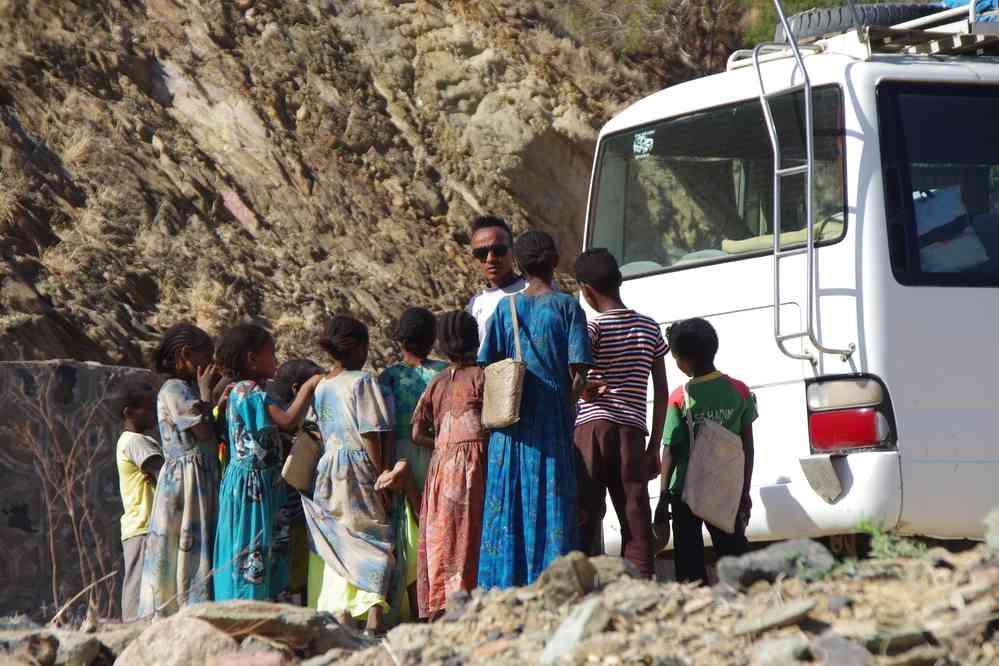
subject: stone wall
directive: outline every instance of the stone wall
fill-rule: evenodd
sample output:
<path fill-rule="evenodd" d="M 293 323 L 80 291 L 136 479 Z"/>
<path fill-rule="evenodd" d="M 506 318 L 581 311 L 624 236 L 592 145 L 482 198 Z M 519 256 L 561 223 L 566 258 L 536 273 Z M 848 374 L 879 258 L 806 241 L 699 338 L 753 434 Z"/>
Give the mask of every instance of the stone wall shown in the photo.
<path fill-rule="evenodd" d="M 114 451 L 123 424 L 108 404 L 122 378 L 147 371 L 71 361 L 0 363 L 0 397 L 4 412 L 0 424 L 0 485 L 4 490 L 0 503 L 0 614 L 25 613 L 46 620 L 85 585 L 87 567 L 101 575 L 119 568 L 119 574 L 98 587 L 105 611 L 117 613 L 117 600 L 120 593 L 121 563 L 118 522 L 122 513 Z M 69 513 L 57 487 L 75 497 L 73 515 Z M 87 543 L 86 564 L 76 544 Z M 46 497 L 52 505 L 51 519 L 46 507 Z M 49 528 L 56 529 L 50 545 Z"/>

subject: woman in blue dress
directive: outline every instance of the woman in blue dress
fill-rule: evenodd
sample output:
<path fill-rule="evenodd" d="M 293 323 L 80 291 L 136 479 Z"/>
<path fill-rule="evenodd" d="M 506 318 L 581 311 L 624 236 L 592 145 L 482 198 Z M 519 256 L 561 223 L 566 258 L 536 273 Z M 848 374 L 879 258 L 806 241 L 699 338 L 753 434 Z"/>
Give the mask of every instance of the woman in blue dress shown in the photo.
<path fill-rule="evenodd" d="M 516 308 L 523 359 L 527 366 L 519 423 L 492 433 L 488 448 L 488 462 L 478 583 L 481 588 L 520 586 L 531 583 L 552 561 L 576 548 L 576 483 L 573 436 L 576 399 L 584 387 L 587 369 L 593 363 L 585 315 L 576 298 L 550 288 L 559 257 L 553 240 L 547 233 L 532 231 L 521 235 L 514 244 L 514 255 L 529 282 L 526 291 L 501 301 L 489 322 L 478 360 L 483 366 L 515 355 L 512 307 Z"/>
<path fill-rule="evenodd" d="M 306 413 L 321 375 L 316 375 L 303 383 L 291 404 L 285 409 L 266 393 L 265 385 L 276 373 L 275 341 L 268 331 L 254 324 L 239 324 L 226 331 L 219 344 L 217 359 L 238 378 L 228 394 L 227 419 L 230 454 L 219 492 L 219 517 L 215 543 L 213 576 L 215 599 L 219 601 L 232 599 L 275 600 L 287 591 L 290 582 L 288 534 L 278 532 L 289 527 L 278 522 L 279 511 L 286 505 L 287 487 L 281 476 L 281 441 L 278 429 L 292 430 Z"/>

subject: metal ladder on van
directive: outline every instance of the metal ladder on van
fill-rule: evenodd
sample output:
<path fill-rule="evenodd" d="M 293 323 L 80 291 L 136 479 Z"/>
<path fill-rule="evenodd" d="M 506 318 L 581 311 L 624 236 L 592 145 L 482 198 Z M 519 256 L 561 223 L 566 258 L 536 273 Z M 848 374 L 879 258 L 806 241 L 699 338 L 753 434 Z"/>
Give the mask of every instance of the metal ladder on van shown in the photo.
<path fill-rule="evenodd" d="M 781 0 L 774 0 L 774 5 L 789 44 L 765 43 L 757 44 L 752 53 L 753 65 L 759 83 L 760 99 L 771 143 L 774 158 L 773 189 L 774 196 L 772 230 L 774 242 L 773 250 L 774 304 L 773 314 L 775 342 L 782 353 L 793 359 L 806 360 L 816 367 L 818 359 L 808 351 L 797 352 L 787 348 L 786 343 L 799 339 L 807 339 L 820 354 L 839 355 L 845 362 L 857 348 L 852 342 L 846 349 L 826 347 L 820 340 L 815 327 L 817 298 L 816 273 L 816 253 L 814 233 L 813 188 L 814 155 L 813 103 L 811 83 L 801 54 L 801 48 L 817 49 L 813 46 L 799 45 L 789 25 Z M 781 161 L 781 146 L 771 107 L 770 100 L 776 96 L 792 94 L 799 91 L 803 91 L 805 111 L 805 164 L 783 167 Z M 806 254 L 806 324 L 803 330 L 783 334 L 781 327 L 781 295 L 780 270 L 781 260 L 799 254 Z M 781 245 L 781 181 L 786 178 L 803 176 L 805 181 L 806 244 L 804 248 L 784 249 Z M 767 50 L 785 50 L 789 47 L 802 76 L 802 84 L 767 93 L 763 78 L 760 57 Z M 852 0 L 848 0 L 855 22 L 860 23 Z"/>

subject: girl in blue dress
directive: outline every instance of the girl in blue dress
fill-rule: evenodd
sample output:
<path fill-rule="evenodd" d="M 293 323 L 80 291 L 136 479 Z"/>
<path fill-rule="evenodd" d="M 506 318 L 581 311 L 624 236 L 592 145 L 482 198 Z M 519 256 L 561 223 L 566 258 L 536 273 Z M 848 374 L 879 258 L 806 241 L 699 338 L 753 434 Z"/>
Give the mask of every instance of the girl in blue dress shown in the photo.
<path fill-rule="evenodd" d="M 521 235 L 514 244 L 514 256 L 529 281 L 526 291 L 502 300 L 491 318 L 477 360 L 483 366 L 515 355 L 512 307 L 516 308 L 523 359 L 527 366 L 519 423 L 492 433 L 488 447 L 488 459 L 478 583 L 482 588 L 518 586 L 531 583 L 552 561 L 576 548 L 576 483 L 573 435 L 576 399 L 585 386 L 587 370 L 592 363 L 590 342 L 584 312 L 575 298 L 550 288 L 559 257 L 553 240 L 547 233 L 532 231 Z"/>
<path fill-rule="evenodd" d="M 286 591 L 289 584 L 288 534 L 277 534 L 278 514 L 287 501 L 287 487 L 281 476 L 281 441 L 279 429 L 292 430 L 306 413 L 321 375 L 313 376 L 300 387 L 292 403 L 285 408 L 266 393 L 265 385 L 276 373 L 275 345 L 273 336 L 259 325 L 241 324 L 228 330 L 221 339 L 217 354 L 219 362 L 238 379 L 229 392 L 226 411 L 228 427 L 229 459 L 219 493 L 219 517 L 215 543 L 213 583 L 216 600 L 239 599 L 273 600 Z"/>

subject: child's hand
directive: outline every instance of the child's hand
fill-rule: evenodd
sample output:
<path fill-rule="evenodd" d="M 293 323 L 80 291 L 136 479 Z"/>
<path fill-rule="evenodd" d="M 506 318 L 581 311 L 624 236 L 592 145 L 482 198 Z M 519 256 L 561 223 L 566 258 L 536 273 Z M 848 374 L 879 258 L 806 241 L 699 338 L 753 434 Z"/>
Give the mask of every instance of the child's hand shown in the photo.
<path fill-rule="evenodd" d="M 742 497 L 736 519 L 737 525 L 741 526 L 741 531 L 745 531 L 749 521 L 751 513 L 752 503 L 751 499 L 748 493 Z"/>
<path fill-rule="evenodd" d="M 661 464 L 658 447 L 653 447 L 652 449 L 646 452 L 646 468 L 648 472 L 647 480 L 651 481 L 660 476 Z"/>
<path fill-rule="evenodd" d="M 325 373 L 319 373 L 311 377 L 302 385 L 302 389 L 304 389 L 310 392 L 314 391 L 318 384 L 325 379 Z"/>
<path fill-rule="evenodd" d="M 606 393 L 608 389 L 606 382 L 595 380 L 587 380 L 580 397 L 584 401 L 592 401 Z"/>
<path fill-rule="evenodd" d="M 213 389 L 219 373 L 219 369 L 216 364 L 212 363 L 196 370 L 197 382 L 201 400 L 206 403 L 210 403 Z"/>

